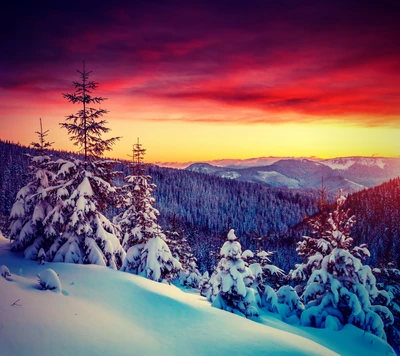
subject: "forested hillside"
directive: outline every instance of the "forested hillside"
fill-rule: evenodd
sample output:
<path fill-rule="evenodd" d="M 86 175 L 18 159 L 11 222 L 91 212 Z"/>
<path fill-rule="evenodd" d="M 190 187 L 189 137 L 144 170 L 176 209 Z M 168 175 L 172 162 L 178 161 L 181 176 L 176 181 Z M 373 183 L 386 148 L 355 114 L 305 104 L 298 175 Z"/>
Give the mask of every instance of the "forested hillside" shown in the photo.
<path fill-rule="evenodd" d="M 230 227 L 235 229 L 245 248 L 261 246 L 276 250 L 281 247 L 280 254 L 275 257 L 282 262 L 282 268 L 288 268 L 295 260 L 293 254 L 287 253 L 287 247 L 293 248 L 293 233 L 288 240 L 288 230 L 299 223 L 305 216 L 315 212 L 315 192 L 311 190 L 297 190 L 268 188 L 260 184 L 240 182 L 188 171 L 165 168 L 149 165 L 147 169 L 157 187 L 155 191 L 156 205 L 160 212 L 160 223 L 167 230 L 178 230 L 187 237 L 198 259 L 200 270 L 210 269 L 215 263 L 215 259 Z M 0 173 L 1 194 L 0 199 L 0 211 L 3 231 L 7 228 L 8 216 L 17 192 L 26 182 L 26 173 L 29 160 L 23 155 L 34 152 L 28 148 L 8 142 L 0 141 L 1 168 Z M 51 151 L 54 158 L 65 158 L 73 154 L 67 152 Z M 120 162 L 114 169 L 128 173 L 127 162 Z M 115 209 L 110 209 L 110 215 L 115 214 Z M 122 183 L 117 179 L 117 185 Z"/>
<path fill-rule="evenodd" d="M 262 184 L 242 182 L 184 170 L 180 170 L 149 165 L 147 169 L 157 187 L 154 194 L 160 214 L 160 225 L 167 230 L 177 230 L 187 238 L 198 260 L 200 270 L 210 269 L 215 263 L 215 257 L 223 243 L 230 228 L 234 228 L 244 247 L 255 249 L 259 246 L 277 252 L 273 258 L 275 263 L 287 271 L 299 260 L 295 250 L 295 244 L 301 236 L 309 233 L 309 226 L 302 222 L 305 216 L 315 214 L 317 195 L 316 190 L 269 188 Z M 346 205 L 357 218 L 353 233 L 356 244 L 367 243 L 371 250 L 370 264 L 377 265 L 390 260 L 400 266 L 400 209 L 400 179 L 394 179 L 379 186 L 349 195 Z M 26 182 L 25 175 L 29 162 L 23 154 L 32 153 L 31 149 L 8 142 L 0 141 L 0 215 L 1 229 L 6 231 L 8 216 L 17 192 Z M 125 162 L 121 162 L 114 168 L 125 173 L 129 172 Z M 73 153 L 52 151 L 54 157 L 68 157 Z M 111 216 L 115 213 L 115 209 L 110 209 Z"/>
<path fill-rule="evenodd" d="M 351 236 L 354 240 L 355 245 L 367 244 L 372 256 L 368 257 L 368 263 L 374 266 L 387 266 L 391 262 L 393 267 L 399 268 L 400 264 L 400 178 L 396 178 L 375 187 L 367 189 L 348 195 L 345 206 L 349 211 L 349 215 L 355 215 L 355 224 L 351 231 Z M 303 235 L 309 235 L 310 229 L 306 219 L 289 231 L 289 235 L 296 239 Z"/>

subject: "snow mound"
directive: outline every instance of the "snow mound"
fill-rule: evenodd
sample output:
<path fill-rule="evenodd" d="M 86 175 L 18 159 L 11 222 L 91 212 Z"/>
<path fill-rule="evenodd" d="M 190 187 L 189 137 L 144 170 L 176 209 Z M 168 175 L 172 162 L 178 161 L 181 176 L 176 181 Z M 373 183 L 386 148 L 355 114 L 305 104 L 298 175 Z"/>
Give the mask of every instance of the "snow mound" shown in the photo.
<path fill-rule="evenodd" d="M 6 279 L 11 276 L 11 274 L 7 266 L 3 265 L 1 266 L 0 267 L 0 272 L 1 276 L 5 278 Z"/>
<path fill-rule="evenodd" d="M 57 274 L 54 270 L 50 269 L 47 269 L 42 272 L 38 274 L 39 281 L 38 282 L 41 288 L 45 290 L 50 290 L 56 293 L 61 293 L 62 289 L 60 280 Z"/>
<path fill-rule="evenodd" d="M 154 282 L 138 276 L 95 265 L 83 265 L 47 262 L 47 265 L 57 270 L 62 277 L 65 298 L 53 293 L 44 293 L 32 287 L 39 272 L 43 278 L 43 267 L 35 261 L 22 259 L 9 251 L 9 241 L 0 239 L 0 261 L 10 267 L 11 271 L 25 270 L 23 276 L 13 274 L 14 282 L 10 283 L 0 277 L 0 355 L 46 355 L 52 352 L 58 355 L 133 355 L 193 355 L 289 355 L 372 355 L 392 355 L 390 347 L 376 337 L 354 327 L 336 331 L 293 327 L 282 322 L 271 314 L 262 315 L 259 323 L 212 307 L 204 298 L 198 295 L 184 292 L 173 286 Z M 11 306 L 18 299 L 18 305 Z"/>

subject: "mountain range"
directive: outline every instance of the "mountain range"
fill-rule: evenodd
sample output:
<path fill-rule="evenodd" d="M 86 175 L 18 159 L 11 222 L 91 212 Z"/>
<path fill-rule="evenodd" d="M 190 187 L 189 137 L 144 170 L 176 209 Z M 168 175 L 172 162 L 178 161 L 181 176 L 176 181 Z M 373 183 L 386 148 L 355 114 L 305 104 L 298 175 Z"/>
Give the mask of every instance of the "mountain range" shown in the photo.
<path fill-rule="evenodd" d="M 323 178 L 325 187 L 335 192 L 342 188 L 344 192 L 349 193 L 378 185 L 390 179 L 400 176 L 400 158 L 372 157 L 343 157 L 331 159 L 307 158 L 288 158 L 268 157 L 245 160 L 223 160 L 217 161 L 220 165 L 208 163 L 193 163 L 184 169 L 188 170 L 241 181 L 262 183 L 270 187 L 289 188 L 313 188 L 320 187 Z"/>

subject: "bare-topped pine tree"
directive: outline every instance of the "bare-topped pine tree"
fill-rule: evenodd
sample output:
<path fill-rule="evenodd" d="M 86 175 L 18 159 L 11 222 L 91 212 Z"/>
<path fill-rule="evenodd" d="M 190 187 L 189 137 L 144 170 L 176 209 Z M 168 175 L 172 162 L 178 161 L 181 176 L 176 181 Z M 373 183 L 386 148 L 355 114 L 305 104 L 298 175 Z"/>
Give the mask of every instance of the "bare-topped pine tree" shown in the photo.
<path fill-rule="evenodd" d="M 125 177 L 126 184 L 122 190 L 125 195 L 124 204 L 125 211 L 115 218 L 115 222 L 119 224 L 122 232 L 122 243 L 127 253 L 126 257 L 123 263 L 122 270 L 143 276 L 156 281 L 170 280 L 177 276 L 181 268 L 180 263 L 172 255 L 166 241 L 166 237 L 157 221 L 159 214 L 158 210 L 153 207 L 155 200 L 152 196 L 152 193 L 156 187 L 154 184 L 150 183 L 151 177 L 145 174 L 143 161 L 145 152 L 138 139 L 137 144 L 133 145 L 132 158 L 132 175 Z"/>
<path fill-rule="evenodd" d="M 43 131 L 42 123 L 42 119 L 40 117 L 40 131 L 38 131 L 34 132 L 38 135 L 38 142 L 31 142 L 30 146 L 35 149 L 42 153 L 51 148 L 51 147 L 54 142 L 49 142 L 45 140 L 48 135 L 49 130 Z"/>
<path fill-rule="evenodd" d="M 72 114 L 66 117 L 67 122 L 59 124 L 63 127 L 67 129 L 70 139 L 79 148 L 78 152 L 83 153 L 86 161 L 91 158 L 101 157 L 105 151 L 111 150 L 113 146 L 120 137 L 116 137 L 108 139 L 103 139 L 102 135 L 109 132 L 109 128 L 105 126 L 108 123 L 102 117 L 109 112 L 105 109 L 89 107 L 90 104 L 100 104 L 108 98 L 92 96 L 92 91 L 96 90 L 98 86 L 96 82 L 89 80 L 90 74 L 93 72 L 85 70 L 85 62 L 83 62 L 83 71 L 77 70 L 81 78 L 80 82 L 72 81 L 76 91 L 72 93 L 64 93 L 63 97 L 73 104 L 79 104 L 83 106 L 76 114 Z"/>
<path fill-rule="evenodd" d="M 147 150 L 142 147 L 143 146 L 140 142 L 138 137 L 137 139 L 137 143 L 132 145 L 132 155 L 127 155 L 132 158 L 132 162 L 131 166 L 132 170 L 132 174 L 141 175 L 145 174 L 144 173 L 144 158 L 146 151 Z"/>
<path fill-rule="evenodd" d="M 106 98 L 91 96 L 92 91 L 97 88 L 97 83 L 89 80 L 90 73 L 83 66 L 83 70 L 78 72 L 81 78 L 81 82 L 73 82 L 75 93 L 62 95 L 73 104 L 77 103 L 82 105 L 82 109 L 66 118 L 67 122 L 59 124 L 68 131 L 70 138 L 78 148 L 78 152 L 85 154 L 83 160 L 72 158 L 68 160 L 56 160 L 56 164 L 58 184 L 57 196 L 58 200 L 56 205 L 46 219 L 61 227 L 60 233 L 47 254 L 49 260 L 60 262 L 83 263 L 95 264 L 117 268 L 121 266 L 125 253 L 120 244 L 118 227 L 109 221 L 104 214 L 107 208 L 114 202 L 116 190 L 112 185 L 112 180 L 116 173 L 112 171 L 113 161 L 100 159 L 104 152 L 110 150 L 119 138 L 103 139 L 102 135 L 110 130 L 106 125 L 106 121 L 100 118 L 108 111 L 104 109 L 89 107 L 90 104 L 101 104 Z"/>
<path fill-rule="evenodd" d="M 51 148 L 53 143 L 46 140 L 49 130 L 43 131 L 42 121 L 40 118 L 40 131 L 36 131 L 38 138 L 38 142 L 32 142 L 31 146 L 36 149 L 37 154 L 33 156 L 29 154 L 25 155 L 30 159 L 29 172 L 29 183 L 18 191 L 16 199 L 11 211 L 10 218 L 11 222 L 10 227 L 10 237 L 13 241 L 11 247 L 13 251 L 24 251 L 25 258 L 32 259 L 38 259 L 40 249 L 48 249 L 54 241 L 57 233 L 53 226 L 46 219 L 47 214 L 53 209 L 55 200 L 52 186 L 55 182 L 56 176 L 52 169 L 52 163 L 51 156 L 47 153 L 47 149 Z"/>

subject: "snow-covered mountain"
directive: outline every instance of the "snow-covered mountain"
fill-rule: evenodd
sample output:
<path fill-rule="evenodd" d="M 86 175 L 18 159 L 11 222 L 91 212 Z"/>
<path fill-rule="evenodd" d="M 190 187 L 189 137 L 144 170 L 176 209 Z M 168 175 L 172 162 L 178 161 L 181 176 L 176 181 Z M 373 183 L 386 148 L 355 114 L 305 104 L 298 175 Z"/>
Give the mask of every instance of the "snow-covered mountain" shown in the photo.
<path fill-rule="evenodd" d="M 225 166 L 218 166 L 207 163 L 195 163 L 186 168 L 188 170 L 203 173 L 211 174 L 226 178 L 235 179 L 242 181 L 257 182 L 273 187 L 300 188 L 314 188 L 320 186 L 322 177 L 327 187 L 332 190 L 342 189 L 347 192 L 351 192 L 378 185 L 392 178 L 400 176 L 400 158 L 364 157 L 343 157 L 345 158 L 326 159 L 326 160 L 314 158 L 310 159 L 298 158 L 271 160 L 268 164 L 261 166 L 236 168 L 232 167 L 232 162 Z"/>
<path fill-rule="evenodd" d="M 36 261 L 27 260 L 9 251 L 9 242 L 0 235 L 0 265 L 7 265 L 12 275 L 7 280 L 0 276 L 0 354 L 5 356 L 14 355 L 102 355 L 106 354 L 121 355 L 234 355 L 357 355 L 395 355 L 389 345 L 378 337 L 348 324 L 340 331 L 291 326 L 280 321 L 275 314 L 265 313 L 253 321 L 213 307 L 202 297 L 171 285 L 157 283 L 138 276 L 95 265 L 80 265 L 64 263 L 49 263 L 40 266 Z M 50 267 L 57 273 L 61 282 L 61 290 L 55 292 L 39 290 L 36 276 Z"/>

